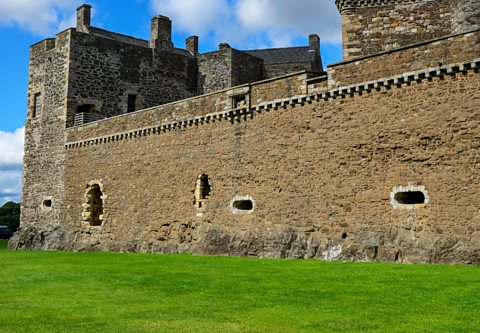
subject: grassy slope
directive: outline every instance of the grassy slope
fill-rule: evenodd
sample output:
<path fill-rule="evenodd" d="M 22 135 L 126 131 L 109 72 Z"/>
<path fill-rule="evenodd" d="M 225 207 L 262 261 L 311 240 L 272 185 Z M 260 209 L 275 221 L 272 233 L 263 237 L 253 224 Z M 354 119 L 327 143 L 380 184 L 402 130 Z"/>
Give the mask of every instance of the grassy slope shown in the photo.
<path fill-rule="evenodd" d="M 0 299 L 0 332 L 256 332 L 480 332 L 480 267 L 411 265 L 328 263 L 316 261 L 271 260 L 219 257 L 195 257 L 188 255 L 168 255 L 38 252 L 8 252 L 0 244 L 0 284 L 3 290 Z"/>

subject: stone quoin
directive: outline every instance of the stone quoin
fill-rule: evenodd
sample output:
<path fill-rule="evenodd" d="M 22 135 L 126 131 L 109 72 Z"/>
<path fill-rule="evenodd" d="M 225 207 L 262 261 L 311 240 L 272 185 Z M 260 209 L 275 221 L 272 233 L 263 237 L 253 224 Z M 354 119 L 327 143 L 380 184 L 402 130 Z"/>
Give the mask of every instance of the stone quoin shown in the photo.
<path fill-rule="evenodd" d="M 241 51 L 223 42 L 216 51 L 200 54 L 198 36 L 188 38 L 184 49 L 172 44 L 172 20 L 160 15 L 151 19 L 151 40 L 143 40 L 91 26 L 91 5 L 82 5 L 77 12 L 77 26 L 31 46 L 28 92 L 21 227 L 8 244 L 13 249 L 51 249 L 75 251 L 126 251 L 250 256 L 274 258 L 311 258 L 334 260 L 433 263 L 480 263 L 480 3 L 476 0 L 336 0 L 342 19 L 344 61 L 323 67 L 319 39 L 314 33 L 308 37 L 309 46 Z"/>

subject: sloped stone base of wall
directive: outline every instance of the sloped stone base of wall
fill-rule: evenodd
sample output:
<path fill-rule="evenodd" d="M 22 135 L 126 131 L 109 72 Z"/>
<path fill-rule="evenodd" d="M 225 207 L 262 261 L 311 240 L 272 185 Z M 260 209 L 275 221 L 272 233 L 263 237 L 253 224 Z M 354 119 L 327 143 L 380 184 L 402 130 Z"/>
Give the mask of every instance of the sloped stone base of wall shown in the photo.
<path fill-rule="evenodd" d="M 345 261 L 368 262 L 375 261 L 405 263 L 439 263 L 480 264 L 480 244 L 472 239 L 446 235 L 427 235 L 417 234 L 411 230 L 393 228 L 345 235 L 335 238 L 316 232 L 301 232 L 291 229 L 286 229 L 270 233 L 263 233 L 258 230 L 254 230 L 244 233 L 233 234 L 220 227 L 211 226 L 198 232 L 193 241 L 186 241 L 182 243 L 121 242 L 101 236 L 89 235 L 75 235 L 58 226 L 42 230 L 34 228 L 20 229 L 9 242 L 9 248 L 15 250 L 55 250 L 78 251 L 98 251 L 164 253 L 191 253 L 199 255 L 225 255 L 266 258 L 313 259 L 332 261 Z"/>

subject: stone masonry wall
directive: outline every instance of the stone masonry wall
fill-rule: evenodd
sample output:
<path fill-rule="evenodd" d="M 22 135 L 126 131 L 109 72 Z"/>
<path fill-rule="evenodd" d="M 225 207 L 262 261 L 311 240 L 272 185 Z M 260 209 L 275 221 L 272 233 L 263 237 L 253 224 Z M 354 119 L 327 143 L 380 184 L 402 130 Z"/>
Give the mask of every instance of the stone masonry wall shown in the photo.
<path fill-rule="evenodd" d="M 258 82 L 264 79 L 263 66 L 263 60 L 256 57 L 250 55 L 244 52 L 232 49 L 231 74 L 231 81 L 230 87 L 232 87 L 248 83 Z"/>
<path fill-rule="evenodd" d="M 59 225 L 63 217 L 62 213 L 64 194 L 63 180 L 65 163 L 64 139 L 66 99 L 68 83 L 68 65 L 70 54 L 70 43 L 71 29 L 57 35 L 55 39 L 49 39 L 31 46 L 28 93 L 28 109 L 25 133 L 25 151 L 23 169 L 24 175 L 21 214 L 21 226 L 23 231 L 40 225 L 44 230 Z M 34 102 L 36 93 L 41 93 L 41 109 L 37 116 L 33 117 Z M 43 203 L 49 200 L 51 204 L 51 208 Z M 39 241 L 43 235 L 37 235 Z M 59 242 L 62 236 L 57 235 Z"/>
<path fill-rule="evenodd" d="M 233 92 L 238 90 L 243 92 L 247 88 L 251 101 L 256 104 L 283 97 L 288 96 L 300 95 L 305 93 L 305 83 L 310 74 L 307 73 L 299 73 L 275 80 L 269 80 L 239 87 L 229 90 L 225 90 L 210 94 L 155 107 L 149 109 L 110 118 L 100 121 L 68 129 L 66 133 L 66 138 L 68 142 L 74 142 L 94 138 L 99 138 L 114 134 L 120 134 L 137 129 L 151 127 L 155 125 L 166 124 L 178 121 L 188 121 L 197 124 L 199 123 L 191 120 L 208 114 L 212 116 L 212 121 L 217 118 L 215 114 L 223 111 L 232 109 L 231 97 Z"/>
<path fill-rule="evenodd" d="M 328 66 L 329 82 L 330 87 L 338 87 L 395 75 L 405 73 L 410 73 L 422 69 L 430 67 L 435 67 L 441 64 L 461 63 L 470 59 L 474 59 L 480 55 L 480 29 L 469 33 L 464 33 L 446 38 L 419 44 L 419 45 L 400 49 L 382 53 L 378 55 L 368 56 Z"/>
<path fill-rule="evenodd" d="M 198 94 L 206 94 L 217 91 L 226 89 L 230 87 L 230 73 L 231 63 L 230 65 L 231 57 L 231 49 L 227 49 L 206 53 L 200 54 L 197 56 L 198 62 Z"/>
<path fill-rule="evenodd" d="M 479 174 L 480 73 L 479 64 L 473 69 L 418 81 L 334 97 L 333 93 L 306 101 L 254 113 L 253 117 L 239 118 L 233 122 L 226 119 L 120 140 L 67 149 L 65 218 L 62 226 L 69 233 L 67 242 L 58 241 L 49 247 L 80 250 L 95 250 L 181 252 L 187 251 L 203 254 L 224 254 L 269 257 L 316 258 L 331 260 L 377 260 L 407 262 L 479 262 L 480 219 Z M 100 182 L 104 191 L 104 221 L 102 227 L 91 227 L 82 222 L 82 205 L 87 184 L 93 180 Z M 410 209 L 393 208 L 390 200 L 392 189 L 407 185 L 423 188 L 430 198 L 429 203 Z M 207 174 L 211 182 L 211 192 L 202 211 L 193 206 L 195 183 L 200 174 Z M 235 196 L 253 198 L 254 206 L 251 213 L 232 214 L 231 201 Z M 272 82 L 272 97 L 276 89 Z"/>
<path fill-rule="evenodd" d="M 342 9 L 343 52 L 344 60 L 365 56 L 394 48 L 451 34 L 452 30 L 452 11 L 449 0 L 417 1 L 397 1 L 394 5 L 390 2 L 378 1 L 379 5 L 373 6 L 356 5 Z"/>
<path fill-rule="evenodd" d="M 265 81 L 265 83 L 253 86 L 251 93 L 251 100 L 253 104 L 258 104 L 263 103 L 277 99 L 281 99 L 288 96 L 302 95 L 306 93 L 306 80 L 311 77 L 317 75 L 314 73 L 307 73 L 299 73 L 287 75 L 278 79 Z"/>
<path fill-rule="evenodd" d="M 198 94 L 205 94 L 230 88 L 231 87 L 262 80 L 264 78 L 263 73 L 263 60 L 229 47 L 216 51 L 197 55 L 199 69 L 198 80 Z"/>
<path fill-rule="evenodd" d="M 127 103 L 129 94 L 137 95 L 137 110 L 191 97 L 196 95 L 196 60 L 181 54 L 156 50 L 136 45 L 124 43 L 84 33 L 73 32 L 72 53 L 70 98 L 69 109 L 69 126 L 73 125 L 73 118 L 77 105 L 86 104 L 93 104 L 100 108 L 101 113 L 107 116 L 122 114 L 127 112 Z"/>
<path fill-rule="evenodd" d="M 265 64 L 263 70 L 265 79 L 268 79 L 282 76 L 287 75 L 292 73 L 306 70 L 307 71 L 313 71 L 311 62 L 298 62 L 296 63 L 277 63 Z"/>
<path fill-rule="evenodd" d="M 480 29 L 480 6 L 477 0 L 451 0 L 451 9 L 453 14 L 452 19 L 452 30 L 457 33 L 470 30 L 476 29 Z"/>

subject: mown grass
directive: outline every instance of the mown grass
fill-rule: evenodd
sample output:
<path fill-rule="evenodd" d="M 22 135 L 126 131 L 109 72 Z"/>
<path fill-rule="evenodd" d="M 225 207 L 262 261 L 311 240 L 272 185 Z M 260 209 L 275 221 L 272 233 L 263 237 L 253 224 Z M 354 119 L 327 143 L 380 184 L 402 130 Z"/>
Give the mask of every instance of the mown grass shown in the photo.
<path fill-rule="evenodd" d="M 480 266 L 405 265 L 348 263 L 330 263 L 315 261 L 285 260 L 267 260 L 225 257 L 198 257 L 187 255 L 38 252 L 13 252 L 5 250 L 5 242 L 0 242 L 0 283 L 2 290 L 0 297 L 0 332 L 298 332 L 480 332 Z"/>

